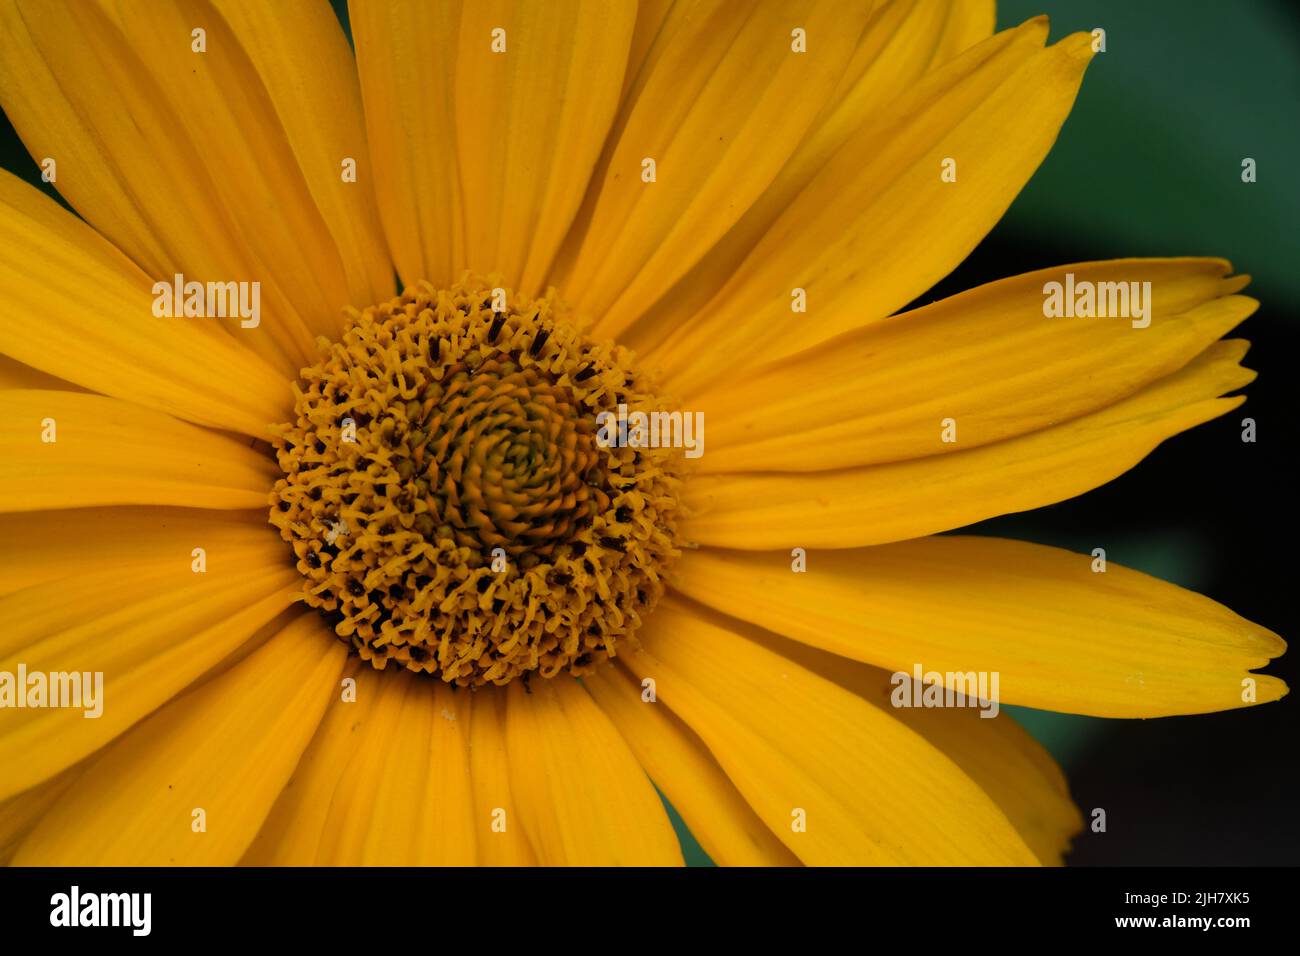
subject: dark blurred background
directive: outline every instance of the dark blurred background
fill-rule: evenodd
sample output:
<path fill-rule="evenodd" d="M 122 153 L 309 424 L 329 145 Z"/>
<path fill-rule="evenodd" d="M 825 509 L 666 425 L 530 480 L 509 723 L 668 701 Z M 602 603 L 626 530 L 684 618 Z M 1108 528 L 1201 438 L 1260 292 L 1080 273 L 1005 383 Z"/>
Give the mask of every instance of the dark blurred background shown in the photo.
<path fill-rule="evenodd" d="M 1253 342 L 1245 364 L 1259 372 L 1241 409 L 1166 442 L 1141 465 L 1103 488 L 1044 510 L 984 522 L 975 530 L 1086 551 L 1105 546 L 1108 560 L 1134 567 L 1210 596 L 1290 640 L 1296 640 L 1294 477 L 1287 478 L 1297 408 L 1293 362 L 1300 320 L 1300 272 L 1296 238 L 1300 204 L 1295 165 L 1300 159 L 1300 5 L 1291 0 L 1143 0 L 1000 0 L 998 26 L 1003 29 L 1045 11 L 1051 18 L 1053 41 L 1072 32 L 1105 28 L 1107 52 L 1094 56 L 1075 107 L 1050 155 L 1000 224 L 960 269 L 931 294 L 934 298 L 1007 275 L 1064 263 L 1138 255 L 1215 255 L 1255 278 L 1245 291 L 1263 304 L 1233 335 Z M 1107 833 L 1079 835 L 1071 864 L 1295 864 L 1300 861 L 1300 776 L 1295 753 L 1300 711 L 1293 695 L 1278 703 L 1221 714 L 1133 721 L 1086 718 L 1014 709 L 1016 715 L 1060 760 L 1085 818 L 1095 806 L 1107 811 Z M 1295 688 L 1300 682 L 1299 647 L 1268 668 Z M 1243 416 L 1257 421 L 1257 443 L 1239 440 Z M 1240 181 L 1244 157 L 1257 160 L 1257 183 Z"/>
<path fill-rule="evenodd" d="M 1289 639 L 1297 639 L 1291 543 L 1297 540 L 1287 468 L 1297 373 L 1291 369 L 1300 321 L 1300 274 L 1295 237 L 1300 215 L 1300 3 L 1290 0 L 1000 0 L 998 26 L 1005 29 L 1041 12 L 1051 15 L 1053 40 L 1078 30 L 1106 29 L 1106 52 L 1095 57 L 1057 145 L 1000 224 L 959 269 L 920 301 L 930 301 L 997 278 L 1065 263 L 1140 255 L 1214 255 L 1255 277 L 1247 292 L 1263 302 L 1236 334 L 1254 343 L 1246 364 L 1260 372 L 1242 409 L 1166 442 L 1141 465 L 1103 488 L 1050 508 L 982 523 L 973 530 L 1086 551 L 1105 546 L 1107 558 L 1201 592 Z M 1078 865 L 1295 864 L 1300 861 L 1300 771 L 1296 759 L 1300 706 L 1291 696 L 1278 703 L 1216 715 L 1132 721 L 1096 719 L 1009 708 L 1060 760 L 1085 818 L 1095 806 L 1106 809 L 1107 832 L 1080 834 L 1068 862 Z M 0 164 L 39 185 L 39 173 L 6 120 L 0 117 Z M 1300 684 L 1299 649 L 1269 667 L 1293 687 Z M 1248 415 L 1257 421 L 1257 443 L 1240 441 L 1240 420 Z M 1257 183 L 1241 182 L 1241 161 L 1256 159 Z M 708 861 L 686 834 L 689 862 Z"/>

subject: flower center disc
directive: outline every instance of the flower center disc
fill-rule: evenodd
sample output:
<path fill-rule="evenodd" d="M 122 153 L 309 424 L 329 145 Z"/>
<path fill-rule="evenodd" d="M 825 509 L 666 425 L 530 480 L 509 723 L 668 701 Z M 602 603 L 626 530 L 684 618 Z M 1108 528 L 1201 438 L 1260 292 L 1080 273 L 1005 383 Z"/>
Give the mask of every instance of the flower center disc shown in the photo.
<path fill-rule="evenodd" d="M 618 639 L 632 634 L 663 592 L 662 573 L 674 556 L 678 458 L 667 448 L 604 447 L 597 440 L 597 416 L 620 406 L 647 412 L 662 410 L 632 366 L 627 349 L 590 341 L 555 296 L 521 300 L 472 275 L 448 290 L 423 284 L 354 316 L 339 343 L 322 343 L 322 359 L 296 385 L 295 422 L 276 428 L 274 444 L 283 474 L 272 494 L 271 521 L 291 545 L 304 580 L 303 601 L 322 612 L 363 658 L 382 670 L 390 661 L 461 686 L 503 684 L 520 675 L 580 674 L 614 654 Z"/>

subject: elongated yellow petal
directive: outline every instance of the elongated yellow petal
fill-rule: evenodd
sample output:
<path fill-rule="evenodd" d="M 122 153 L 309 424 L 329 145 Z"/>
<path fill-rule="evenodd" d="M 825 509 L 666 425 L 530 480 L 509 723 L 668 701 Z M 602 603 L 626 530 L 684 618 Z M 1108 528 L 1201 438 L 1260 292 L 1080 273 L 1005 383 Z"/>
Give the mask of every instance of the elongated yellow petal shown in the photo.
<path fill-rule="evenodd" d="M 991 538 L 939 536 L 862 550 L 811 552 L 806 573 L 792 573 L 788 554 L 702 550 L 682 557 L 680 590 L 710 606 L 824 650 L 909 674 L 918 666 L 944 675 L 1000 674 L 998 697 L 1002 702 L 1066 712 L 1115 717 L 1145 717 L 1211 712 L 1279 699 L 1287 689 L 1277 677 L 1249 674 L 1283 652 L 1283 640 L 1205 597 L 1110 562 L 1104 573 L 1093 572 L 1093 557 L 1037 545 Z"/>
<path fill-rule="evenodd" d="M 1081 494 L 1124 473 L 1168 437 L 1216 417 L 1240 405 L 1244 397 L 1216 398 L 1249 383 L 1255 374 L 1237 365 L 1247 348 L 1241 339 L 1217 342 L 1180 371 L 1111 406 L 1059 425 L 971 450 L 896 463 L 812 474 L 772 474 L 705 476 L 688 483 L 685 496 L 694 513 L 680 524 L 683 535 L 696 543 L 743 549 L 788 549 L 794 547 L 848 548 L 908 539 L 962 527 L 993 516 L 1032 509 Z"/>
<path fill-rule="evenodd" d="M 583 678 L 583 684 L 618 728 L 642 766 L 681 815 L 694 836 L 716 864 L 730 866 L 779 866 L 798 865 L 798 860 L 759 819 L 697 737 L 662 704 L 645 698 L 643 688 L 636 684 L 625 671 L 611 665 Z"/>
<path fill-rule="evenodd" d="M 0 865 L 8 865 L 19 845 L 48 809 L 54 805 L 86 768 L 79 764 L 69 768 L 54 778 L 0 803 Z"/>
<path fill-rule="evenodd" d="M 76 2 L 72 0 L 5 0 L 0 9 L 0 100 L 32 157 L 56 161 L 58 190 L 91 225 L 135 261 L 153 281 L 170 281 L 177 272 L 197 282 L 260 282 L 261 312 L 258 327 L 242 329 L 228 318 L 224 327 L 288 375 L 315 353 L 312 335 L 301 311 L 308 303 L 291 304 L 290 295 L 311 297 L 329 279 L 318 275 L 304 287 L 292 283 L 309 272 L 276 274 L 283 262 L 271 262 L 272 248 L 289 257 L 280 227 L 267 224 L 268 207 L 289 218 L 299 193 L 280 196 L 262 189 L 261 161 L 274 168 L 285 143 L 254 117 L 259 111 L 256 93 L 246 87 L 232 97 L 191 102 L 182 98 L 198 89 L 216 90 L 220 83 L 210 70 L 232 83 L 239 82 L 228 67 L 239 49 L 213 10 L 183 15 L 178 8 Z M 175 31 L 142 53 L 131 45 L 142 29 L 147 37 L 160 16 L 174 19 Z M 207 29 L 211 41 L 205 53 L 192 53 L 191 29 Z M 247 126 L 236 124 L 226 107 L 236 103 L 251 114 Z M 207 130 L 235 138 L 230 143 L 203 138 Z M 312 247 L 313 236 L 299 235 L 300 245 Z M 186 58 L 178 76 L 175 57 Z M 263 204 L 247 203 L 255 193 Z"/>
<path fill-rule="evenodd" d="M 866 5 L 817 0 L 757 1 L 740 10 L 724 0 L 676 4 L 668 13 L 629 92 L 627 106 L 611 134 L 611 145 L 593 181 L 593 202 L 576 235 L 579 241 L 560 259 L 555 280 L 579 310 L 597 319 L 599 333 L 616 336 L 698 262 L 769 186 L 800 143 L 844 72 L 870 10 Z"/>
<path fill-rule="evenodd" d="M 1251 314 L 1258 305 L 1252 298 L 1223 294 L 1242 282 L 1223 279 L 1230 266 L 1222 260 L 1132 260 L 1064 266 L 1007 279 L 844 334 L 695 400 L 709 423 L 710 452 L 700 462 L 706 471 L 817 471 L 908 459 L 972 448 L 1063 422 L 1115 402 L 1180 368 Z M 1044 287 L 1068 283 L 1081 289 L 1100 289 L 1112 318 L 1046 318 Z M 943 440 L 947 420 L 955 422 L 957 441 Z"/>
<path fill-rule="evenodd" d="M 899 721 L 846 690 L 703 616 L 707 611 L 682 607 L 670 599 L 662 603 L 641 633 L 645 649 L 630 652 L 627 664 L 638 680 L 653 679 L 657 696 L 697 733 L 760 818 L 803 862 L 814 865 L 1032 865 L 1037 861 L 999 809 L 951 760 Z"/>
<path fill-rule="evenodd" d="M 536 866 L 536 857 L 523 826 L 523 819 L 511 789 L 509 763 L 506 749 L 505 690 L 489 686 L 476 692 L 470 718 L 470 769 L 474 801 L 474 823 L 479 837 L 477 841 L 477 862 L 486 866 Z"/>
<path fill-rule="evenodd" d="M 989 708 L 967 707 L 895 707 L 890 699 L 899 683 L 890 672 L 737 622 L 735 626 L 746 636 L 853 692 L 896 717 L 946 755 L 996 803 L 1043 865 L 1060 865 L 1072 839 L 1082 828 L 1083 820 L 1071 797 L 1064 775 L 1049 753 L 1008 714 L 1000 710 L 995 717 L 981 717 Z"/>
<path fill-rule="evenodd" d="M 532 682 L 531 693 L 517 680 L 508 685 L 506 739 L 511 777 L 511 792 L 520 809 L 525 828 L 541 865 L 607 865 L 670 866 L 683 864 L 680 847 L 664 809 L 651 784 L 614 725 L 582 688 L 568 676 Z"/>
<path fill-rule="evenodd" d="M 443 683 L 397 672 L 379 674 L 380 679 L 357 689 L 378 695 L 360 732 L 365 733 L 335 789 L 320 839 L 317 863 L 329 865 L 472 865 L 476 860 L 476 842 L 491 822 L 473 820 L 468 753 L 469 702 Z"/>
<path fill-rule="evenodd" d="M 15 865 L 234 865 L 252 840 L 306 747 L 331 695 L 335 693 L 347 649 L 331 635 L 314 612 L 306 612 L 237 665 L 155 713 L 96 758 L 74 787 L 46 814 L 15 855 Z"/>
<path fill-rule="evenodd" d="M 343 259 L 317 206 L 263 79 L 234 32 L 209 0 L 176 0 L 167 4 L 141 4 L 126 0 L 110 0 L 128 49 L 113 53 L 144 65 L 182 124 L 172 135 L 188 135 L 235 227 L 255 273 L 231 278 L 257 279 L 283 295 L 294 316 L 313 333 L 335 338 L 341 330 L 341 307 L 349 302 Z M 300 17 L 293 38 L 299 49 L 323 35 Z M 195 53 L 192 42 L 176 42 L 176 38 L 193 36 L 194 29 L 203 29 L 204 53 Z M 330 171 L 338 189 L 345 189 L 337 156 Z M 329 55 L 323 51 L 313 62 L 324 79 Z M 325 115 L 343 113 L 347 99 L 329 105 Z M 309 337 L 300 341 L 305 359 L 314 356 Z M 320 17 L 330 17 L 330 10 L 319 10 Z M 290 69 L 276 65 L 286 77 Z"/>
<path fill-rule="evenodd" d="M 83 389 L 78 386 L 24 364 L 6 355 L 0 354 L 0 390 L 17 389 L 41 389 L 78 391 Z"/>
<path fill-rule="evenodd" d="M 932 67 L 941 66 L 964 51 L 989 37 L 995 28 L 996 12 L 994 0 L 950 0 L 947 6 L 945 22 L 931 62 Z"/>
<path fill-rule="evenodd" d="M 694 394 L 707 380 L 760 361 L 794 353 L 839 333 L 888 316 L 950 272 L 992 227 L 1048 152 L 1072 104 L 1091 53 L 1090 36 L 1079 34 L 1041 50 L 1046 23 L 1030 22 L 1007 38 L 993 37 L 923 78 L 909 95 L 897 99 L 886 115 L 852 135 L 809 183 L 705 308 L 653 354 L 680 395 Z"/>
<path fill-rule="evenodd" d="M 158 707 L 232 653 L 294 600 L 299 579 L 286 560 L 282 544 L 260 530 L 240 547 L 207 555 L 207 572 L 195 573 L 190 552 L 183 552 L 123 575 L 116 567 L 39 584 L 0 598 L 0 671 L 16 675 L 21 664 L 28 673 L 101 673 L 102 689 L 90 707 L 6 708 L 0 711 L 0 798 L 33 786 L 85 757 Z M 102 707 L 98 718 L 83 714 Z"/>
<path fill-rule="evenodd" d="M 460 4 L 422 0 L 349 0 L 349 13 L 355 48 L 377 204 L 390 251 L 404 285 L 425 279 L 442 288 L 456 280 L 465 256 L 454 111 L 454 65 L 459 33 Z M 494 146 L 499 149 L 516 148 L 511 144 Z"/>
<path fill-rule="evenodd" d="M 46 196 L 7 172 L 0 171 L 0 351 L 31 367 L 102 393 L 146 405 L 196 422 L 255 435 L 265 434 L 268 424 L 286 419 L 293 397 L 284 376 L 216 327 L 213 319 L 156 317 L 153 313 L 150 279 L 90 227 Z"/>
<path fill-rule="evenodd" d="M 516 287 L 530 294 L 544 292 L 546 273 L 578 209 L 616 109 L 636 16 L 636 5 L 630 0 L 556 0 L 543 4 L 522 0 L 475 0 L 462 8 L 456 66 L 456 142 L 459 149 L 466 236 L 465 266 L 483 272 L 499 271 Z M 493 52 L 494 31 L 500 31 L 505 52 Z"/>
<path fill-rule="evenodd" d="M 353 53 L 329 5 L 307 0 L 284 0 L 273 5 L 255 0 L 212 0 L 256 70 L 288 140 L 304 180 L 337 249 L 351 304 L 359 308 L 388 299 L 394 294 L 393 270 L 375 204 L 374 183 L 384 173 L 369 162 L 359 84 Z M 356 164 L 355 180 L 346 177 L 348 159 Z M 334 318 L 341 303 L 333 303 Z"/>
<path fill-rule="evenodd" d="M 392 674 L 383 674 L 356 658 L 350 658 L 344 666 L 343 677 L 300 761 L 241 862 L 246 865 L 309 866 L 317 864 L 335 793 L 354 756 L 368 736 L 379 695 L 379 683 Z"/>
<path fill-rule="evenodd" d="M 154 563 L 167 555 L 193 557 L 193 549 L 200 548 L 215 555 L 247 542 L 254 534 L 275 534 L 268 524 L 265 511 L 237 512 L 188 508 L 112 507 L 0 514 L 0 595 L 12 593 L 35 584 L 109 568 L 128 569 L 135 565 Z"/>
<path fill-rule="evenodd" d="M 0 510 L 21 511 L 123 504 L 179 505 L 220 509 L 248 509 L 264 506 L 277 473 L 274 462 L 238 441 L 180 421 L 161 413 L 102 396 L 60 391 L 13 390 L 5 393 L 6 415 L 0 419 Z"/>
<path fill-rule="evenodd" d="M 950 3 L 927 0 L 894 0 L 875 6 L 850 61 L 811 127 L 772 183 L 699 263 L 655 304 L 642 303 L 646 313 L 625 333 L 628 344 L 639 351 L 652 350 L 702 309 L 765 234 L 846 140 L 876 118 L 897 98 L 903 96 L 939 57 L 944 62 L 952 57 L 940 53 L 941 47 L 987 38 L 992 28 L 991 3 L 959 1 Z M 970 22 L 982 20 L 981 7 L 988 8 L 988 29 L 979 38 L 971 35 L 979 27 Z"/>

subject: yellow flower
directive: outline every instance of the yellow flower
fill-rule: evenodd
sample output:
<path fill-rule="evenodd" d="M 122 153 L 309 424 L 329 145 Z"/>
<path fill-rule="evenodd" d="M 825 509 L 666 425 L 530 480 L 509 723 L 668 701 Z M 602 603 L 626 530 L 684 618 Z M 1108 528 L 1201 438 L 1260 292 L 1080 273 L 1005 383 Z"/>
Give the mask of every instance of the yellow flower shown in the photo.
<path fill-rule="evenodd" d="M 44 176 L 81 218 L 7 172 L 0 180 L 0 530 L 0 857 L 19 863 L 677 864 L 683 858 L 656 786 L 719 864 L 1025 864 L 1058 862 L 1082 822 L 1057 766 L 996 703 L 1124 718 L 1199 713 L 1278 699 L 1285 685 L 1253 671 L 1284 650 L 1281 639 L 1203 597 L 1091 556 L 994 538 L 931 535 L 1081 494 L 1132 467 L 1162 440 L 1238 406 L 1245 342 L 1219 340 L 1255 309 L 1222 259 L 1091 262 L 1008 279 L 892 317 L 964 259 L 1043 160 L 1070 108 L 1092 50 L 1084 34 L 1047 46 L 1043 19 L 992 36 L 992 2 L 426 2 L 353 2 L 354 56 L 328 5 L 318 2 L 9 0 L 0 5 L 0 100 Z"/>

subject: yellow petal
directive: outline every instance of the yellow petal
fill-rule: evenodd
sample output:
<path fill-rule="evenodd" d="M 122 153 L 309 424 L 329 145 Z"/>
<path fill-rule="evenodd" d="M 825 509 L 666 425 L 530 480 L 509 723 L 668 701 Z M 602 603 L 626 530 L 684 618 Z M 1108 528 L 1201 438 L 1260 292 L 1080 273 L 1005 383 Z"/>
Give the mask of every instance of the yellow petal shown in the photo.
<path fill-rule="evenodd" d="M 153 563 L 166 555 L 190 555 L 197 546 L 216 555 L 249 540 L 250 533 L 271 534 L 264 508 L 248 513 L 189 508 L 110 507 L 0 514 L 0 538 L 6 545 L 0 552 L 0 595 L 12 593 L 35 584 L 96 571 L 108 567 L 127 569 L 134 565 Z"/>
<path fill-rule="evenodd" d="M 0 100 L 32 157 L 57 161 L 57 189 L 92 226 L 135 261 L 153 281 L 170 281 L 177 272 L 195 281 L 260 281 L 263 312 L 257 328 L 243 329 L 229 319 L 221 321 L 246 345 L 291 375 L 315 352 L 312 333 L 286 294 L 308 295 L 331 280 L 318 275 L 304 287 L 289 287 L 290 273 L 278 275 L 269 253 L 284 238 L 280 227 L 268 221 L 292 217 L 300 194 L 264 191 L 258 164 L 277 165 L 285 144 L 263 136 L 258 99 L 247 87 L 223 100 L 172 100 L 202 86 L 214 92 L 218 84 L 204 61 L 221 62 L 218 74 L 234 85 L 240 81 L 229 67 L 239 49 L 214 12 L 184 16 L 178 8 L 81 3 L 70 0 L 8 0 L 0 8 Z M 175 18 L 173 35 L 141 52 L 132 48 L 132 39 L 161 16 Z M 191 53 L 191 30 L 202 26 L 211 35 L 206 54 Z M 248 111 L 248 122 L 237 131 L 227 103 Z M 238 138 L 230 142 L 202 138 L 209 122 L 213 131 Z M 175 57 L 185 58 L 184 77 L 174 72 Z M 300 234 L 298 243 L 311 248 L 316 238 Z M 247 201 L 255 193 L 263 205 Z"/>
<path fill-rule="evenodd" d="M 535 866 L 537 861 L 527 835 L 510 785 L 510 768 L 506 750 L 505 691 L 494 686 L 476 691 L 470 717 L 470 770 L 474 801 L 474 820 L 479 834 L 477 863 L 487 866 Z M 484 826 L 485 820 L 494 825 Z"/>
<path fill-rule="evenodd" d="M 44 817 L 16 854 L 14 865 L 95 866 L 233 865 L 248 846 L 296 765 L 337 685 L 346 652 L 313 611 L 303 614 L 239 664 L 161 709 L 95 759 L 73 787 Z"/>
<path fill-rule="evenodd" d="M 1089 36 L 1078 33 L 1045 50 L 1039 47 L 1047 25 L 1031 21 L 1007 39 L 997 35 L 928 75 L 879 118 L 850 137 L 809 183 L 705 308 L 652 355 L 678 394 L 693 395 L 710 378 L 799 350 L 865 323 L 882 319 L 926 290 L 960 263 L 996 222 L 1047 153 L 1072 104 L 1091 53 Z M 794 312 L 796 288 L 806 294 L 806 312 Z M 956 162 L 956 181 L 944 181 L 945 161 Z"/>
<path fill-rule="evenodd" d="M 857 43 L 854 54 L 820 113 L 773 182 L 699 263 L 653 306 L 646 302 L 647 312 L 626 331 L 626 343 L 640 352 L 651 351 L 666 337 L 699 312 L 760 240 L 846 140 L 882 113 L 894 100 L 904 95 L 940 55 L 941 45 L 986 39 L 992 28 L 991 3 L 958 0 L 953 3 L 910 0 L 897 0 L 877 6 Z M 988 28 L 980 38 L 971 36 L 978 26 L 980 7 L 988 13 Z"/>
<path fill-rule="evenodd" d="M 1050 754 L 1010 716 L 1002 711 L 994 718 L 984 718 L 978 708 L 942 707 L 938 708 L 894 707 L 889 699 L 896 686 L 889 672 L 751 627 L 744 635 L 853 692 L 895 717 L 946 755 L 994 801 L 1043 865 L 1060 865 L 1072 838 L 1082 829 L 1083 819 L 1070 797 L 1067 781 Z"/>
<path fill-rule="evenodd" d="M 6 414 L 0 420 L 0 510 L 21 511 L 127 504 L 178 505 L 219 509 L 263 508 L 277 472 L 274 462 L 239 441 L 174 419 L 168 415 L 102 396 L 60 391 L 13 390 L 5 393 Z"/>
<path fill-rule="evenodd" d="M 654 679 L 656 695 L 696 732 L 760 818 L 802 862 L 812 865 L 1032 865 L 1037 861 L 996 805 L 947 757 L 893 717 L 846 690 L 728 629 L 701 610 L 687 607 L 665 600 L 641 632 L 644 649 L 629 652 L 627 664 L 639 681 Z"/>
<path fill-rule="evenodd" d="M 42 389 L 82 391 L 78 386 L 24 364 L 8 356 L 0 354 L 0 390 L 17 389 Z"/>
<path fill-rule="evenodd" d="M 991 35 L 995 27 L 996 13 L 994 0 L 950 0 L 942 32 L 935 50 L 931 66 L 940 66 Z"/>
<path fill-rule="evenodd" d="M 465 256 L 454 111 L 454 63 L 459 31 L 460 4 L 422 0 L 349 0 L 349 10 L 362 96 L 376 199 L 389 248 L 404 285 L 426 279 L 441 288 L 456 280 Z M 482 144 L 497 149 L 516 148 L 511 144 Z"/>
<path fill-rule="evenodd" d="M 1108 407 L 1053 427 L 970 450 L 895 463 L 813 474 L 772 474 L 704 476 L 687 483 L 686 500 L 693 513 L 681 523 L 681 533 L 694 543 L 748 549 L 807 547 L 847 548 L 913 538 L 961 527 L 993 516 L 1028 510 L 1078 495 L 1123 474 L 1169 436 L 1216 417 L 1242 404 L 1243 397 L 1215 398 L 1249 383 L 1255 374 L 1237 365 L 1247 348 L 1241 339 L 1217 342 L 1181 370 Z"/>
<path fill-rule="evenodd" d="M 661 704 L 645 699 L 643 689 L 623 670 L 609 665 L 583 678 L 583 684 L 621 732 L 635 756 L 686 823 L 695 838 L 716 864 L 727 866 L 798 866 L 798 861 L 755 814 L 695 734 Z"/>
<path fill-rule="evenodd" d="M 531 693 L 517 680 L 507 687 L 506 743 L 511 775 L 511 789 L 539 862 L 544 866 L 589 865 L 676 866 L 683 864 L 679 843 L 655 790 L 614 725 L 574 679 L 563 677 L 531 682 Z"/>
<path fill-rule="evenodd" d="M 260 530 L 238 547 L 208 553 L 206 573 L 194 573 L 189 550 L 133 569 L 128 576 L 113 568 L 39 584 L 0 598 L 0 672 L 16 674 L 21 663 L 28 673 L 101 672 L 102 689 L 95 706 L 0 709 L 0 793 L 1 799 L 45 780 L 89 754 L 167 701 L 246 642 L 293 601 L 299 589 L 298 573 L 288 566 L 282 544 Z M 83 716 L 97 705 L 103 708 L 100 717 Z"/>
<path fill-rule="evenodd" d="M 310 866 L 316 864 L 335 793 L 354 756 L 368 735 L 379 696 L 379 682 L 393 674 L 382 674 L 356 658 L 349 658 L 345 665 L 340 687 L 333 696 L 310 743 L 241 863 L 245 865 L 287 866 Z M 353 696 L 345 700 L 343 687 L 352 680 Z"/>
<path fill-rule="evenodd" d="M 578 244 L 561 256 L 554 282 L 581 312 L 598 319 L 599 333 L 615 337 L 699 260 L 765 190 L 800 143 L 844 72 L 869 12 L 868 6 L 823 0 L 759 1 L 741 8 L 724 0 L 678 4 L 669 12 L 628 95 L 628 102 L 611 133 L 610 145 L 594 178 L 589 221 L 583 218 Z M 805 30 L 807 53 L 793 52 L 795 29 Z M 655 162 L 655 181 L 645 181 L 647 159 Z"/>
<path fill-rule="evenodd" d="M 552 0 L 545 4 L 519 0 L 477 0 L 462 7 L 456 68 L 456 142 L 459 148 L 466 245 L 464 265 L 482 272 L 500 272 L 515 286 L 530 293 L 543 293 L 546 273 L 578 209 L 616 109 L 636 16 L 636 5 L 628 0 Z M 495 30 L 504 30 L 506 53 L 492 51 Z"/>
<path fill-rule="evenodd" d="M 228 24 L 208 0 L 179 0 L 166 4 L 143 5 L 129 0 L 110 0 L 128 49 L 113 53 L 143 65 L 182 124 L 172 135 L 189 137 L 224 206 L 231 215 L 254 272 L 244 278 L 261 280 L 265 296 L 274 290 L 311 333 L 336 338 L 341 331 L 341 307 L 350 301 L 342 257 L 319 210 L 261 75 Z M 329 33 L 315 29 L 305 17 L 290 25 L 283 10 L 275 11 L 284 29 L 290 29 L 299 49 Z M 175 38 L 191 38 L 194 29 L 205 30 L 205 53 L 195 53 L 190 43 Z M 321 75 L 321 93 L 326 92 L 328 54 L 323 51 L 314 61 Z M 322 175 L 332 173 L 337 189 L 350 188 L 342 182 L 337 154 Z M 297 339 L 304 358 L 315 358 L 310 336 Z M 346 98 L 327 106 L 324 115 L 341 114 L 348 108 Z M 303 115 L 301 122 L 322 123 L 320 117 Z M 317 10 L 324 26 L 332 11 Z M 290 69 L 276 65 L 288 77 Z"/>
<path fill-rule="evenodd" d="M 468 753 L 469 694 L 454 692 L 448 685 L 403 672 L 386 672 L 357 692 L 375 693 L 377 699 L 359 731 L 364 734 L 335 788 L 320 839 L 317 862 L 326 865 L 472 865 L 476 858 L 476 842 L 491 822 L 473 820 Z M 335 703 L 332 708 L 352 706 Z"/>
<path fill-rule="evenodd" d="M 393 270 L 375 204 L 374 181 L 383 173 L 369 164 L 359 84 L 353 53 L 331 8 L 313 0 L 287 0 L 270 5 L 258 0 L 214 0 L 215 6 L 229 26 L 257 72 L 295 156 L 304 181 L 338 251 L 351 305 L 362 307 L 393 297 Z M 356 181 L 344 180 L 344 161 L 356 161 Z"/>
<path fill-rule="evenodd" d="M 860 550 L 810 552 L 806 573 L 792 573 L 788 552 L 687 552 L 679 565 L 681 591 L 721 611 L 830 652 L 911 675 L 915 666 L 944 675 L 999 674 L 998 699 L 1005 703 L 1106 717 L 1145 717 L 1211 712 L 1279 699 L 1287 689 L 1278 678 L 1248 673 L 1284 652 L 1282 639 L 1203 596 L 1109 562 L 1104 573 L 1093 572 L 1094 558 L 1053 548 L 992 538 L 939 536 Z"/>
<path fill-rule="evenodd" d="M 292 407 L 292 395 L 285 377 L 211 323 L 222 320 L 154 317 L 150 279 L 87 225 L 37 189 L 0 170 L 0 351 L 31 367 L 101 393 L 152 407 L 196 422 L 255 435 L 263 435 L 269 423 L 285 420 Z"/>
<path fill-rule="evenodd" d="M 0 803 L 0 865 L 7 865 L 23 840 L 47 810 L 55 804 L 85 769 L 83 764 L 77 764 L 44 783 L 23 792 Z"/>
<path fill-rule="evenodd" d="M 973 448 L 1063 422 L 1113 403 L 1183 366 L 1256 310 L 1255 300 L 1225 293 L 1242 283 L 1222 278 L 1231 267 L 1221 259 L 1133 260 L 1065 266 L 1006 279 L 844 334 L 708 393 L 691 404 L 706 414 L 711 452 L 700 461 L 705 471 L 817 471 L 909 459 Z M 1144 301 L 1145 318 L 1045 318 L 1045 284 L 1066 282 L 1067 273 L 1078 288 L 1124 290 L 1114 303 L 1131 313 Z M 946 419 L 956 422 L 957 442 L 942 440 Z M 1141 299 L 1128 299 L 1132 287 Z"/>

